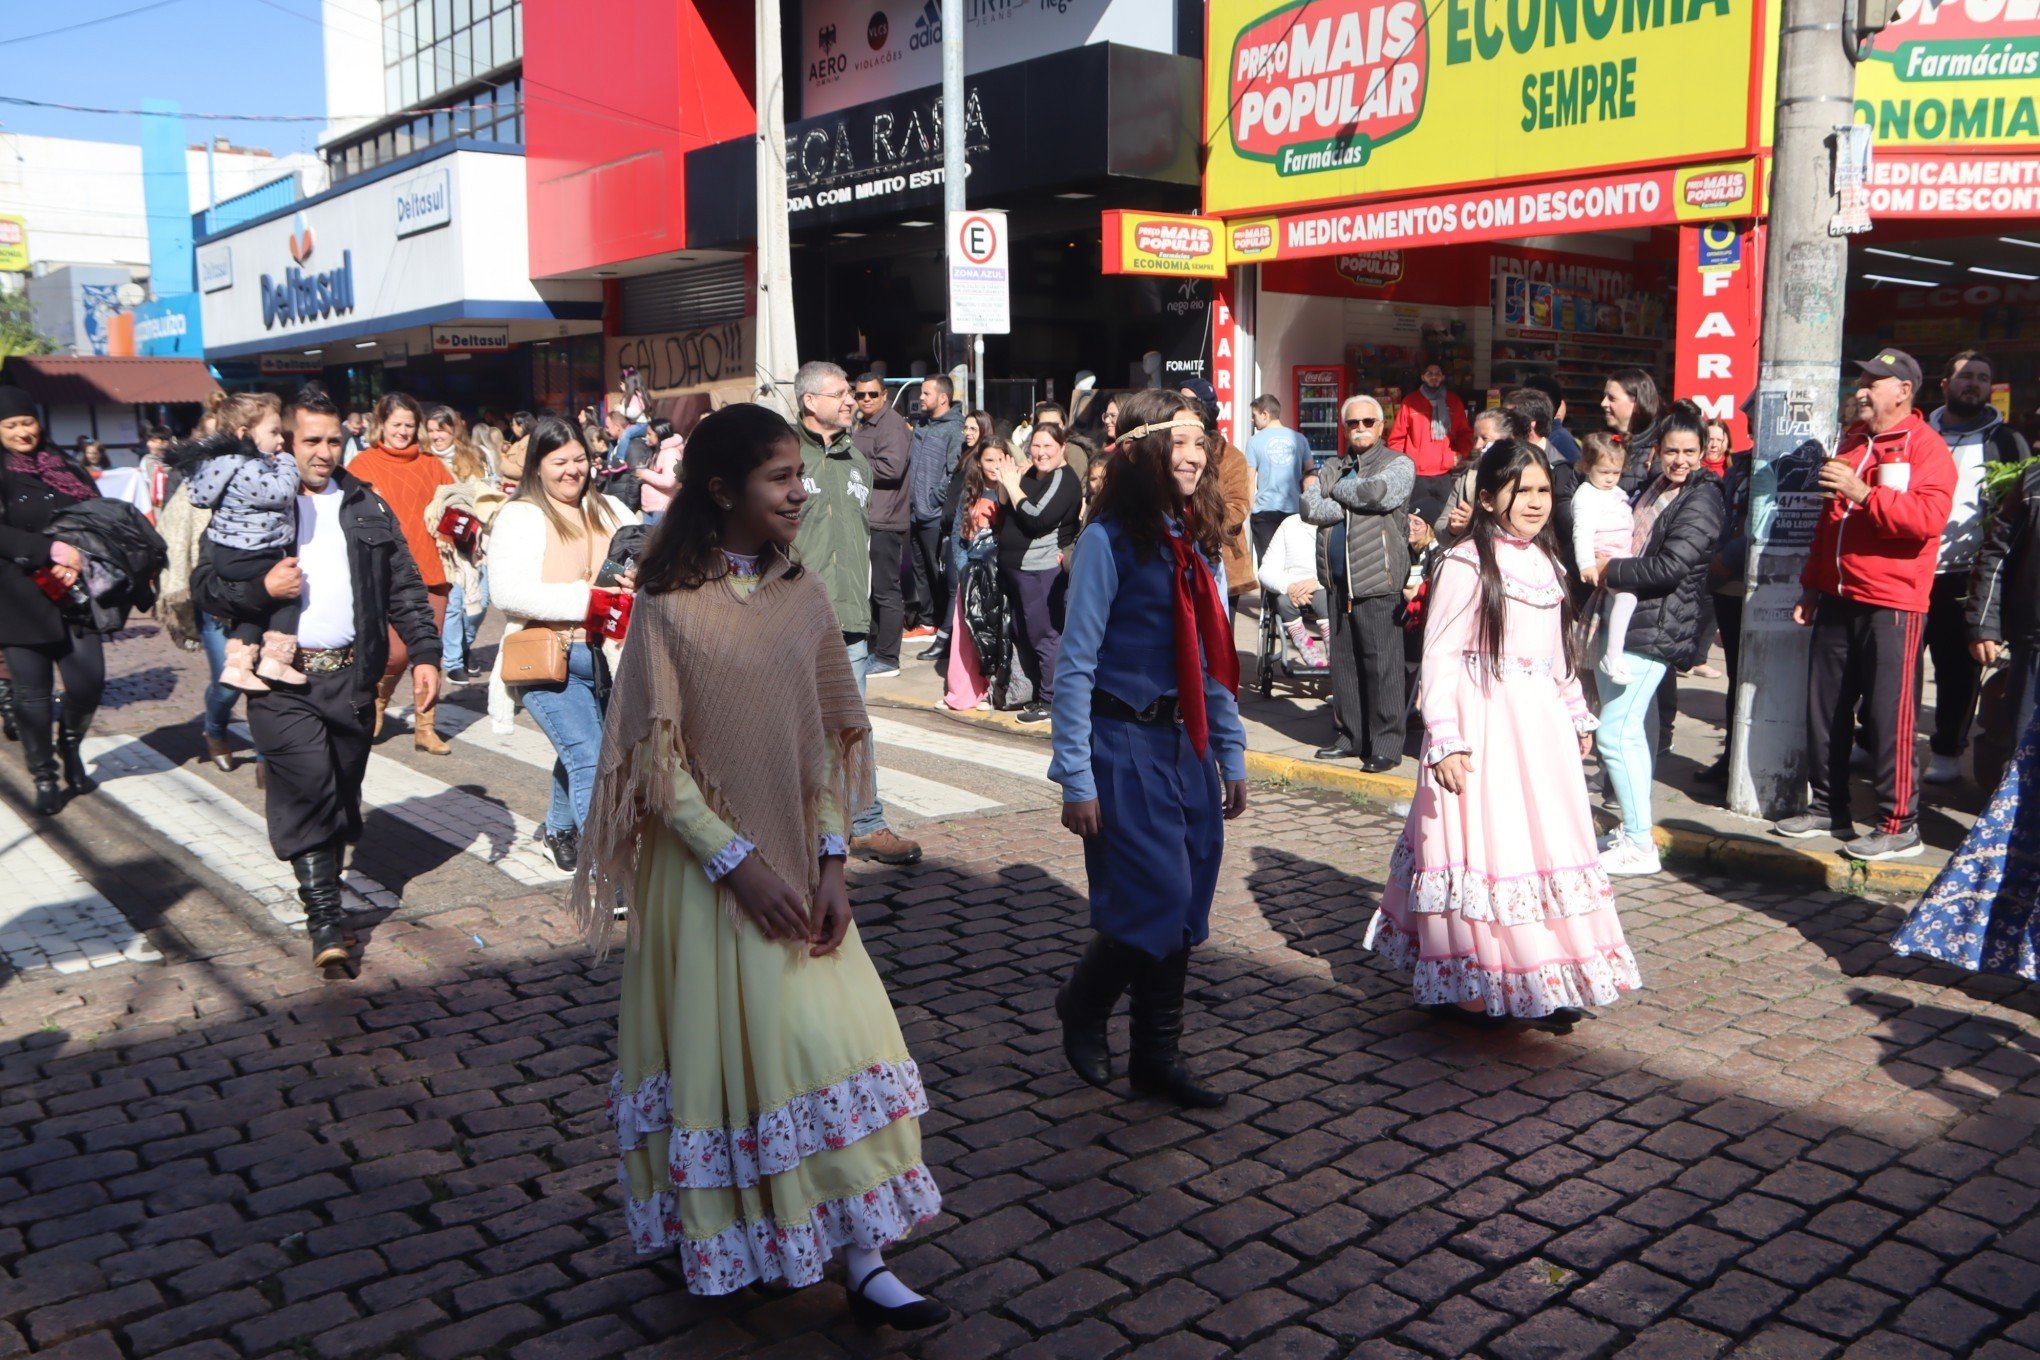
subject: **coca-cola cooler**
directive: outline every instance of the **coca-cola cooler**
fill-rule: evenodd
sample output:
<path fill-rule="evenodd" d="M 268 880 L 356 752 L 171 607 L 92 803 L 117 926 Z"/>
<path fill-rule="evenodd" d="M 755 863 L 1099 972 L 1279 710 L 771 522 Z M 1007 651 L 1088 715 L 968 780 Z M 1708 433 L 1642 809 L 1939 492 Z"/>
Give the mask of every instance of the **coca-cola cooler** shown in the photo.
<path fill-rule="evenodd" d="M 1320 462 L 1336 454 L 1342 446 L 1340 406 L 1351 393 L 1351 370 L 1343 365 L 1298 366 L 1293 369 L 1294 394 L 1291 426 L 1306 438 L 1315 460 Z"/>

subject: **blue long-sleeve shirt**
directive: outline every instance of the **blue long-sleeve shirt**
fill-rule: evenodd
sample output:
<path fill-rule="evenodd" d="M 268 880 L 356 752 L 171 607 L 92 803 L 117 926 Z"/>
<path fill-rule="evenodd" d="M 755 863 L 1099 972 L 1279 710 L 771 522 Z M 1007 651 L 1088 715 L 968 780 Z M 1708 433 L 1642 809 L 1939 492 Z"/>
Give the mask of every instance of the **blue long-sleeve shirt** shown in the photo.
<path fill-rule="evenodd" d="M 1092 766 L 1092 702 L 1100 652 L 1120 580 L 1106 524 L 1094 523 L 1079 537 L 1072 556 L 1064 626 L 1057 659 L 1053 705 L 1052 750 L 1049 778 L 1063 786 L 1065 802 L 1088 802 L 1098 797 Z M 1246 739 L 1235 696 L 1206 671 L 1205 690 L 1211 754 L 1217 761 L 1222 779 L 1244 780 Z M 1221 600 L 1228 598 L 1223 564 L 1211 564 Z"/>

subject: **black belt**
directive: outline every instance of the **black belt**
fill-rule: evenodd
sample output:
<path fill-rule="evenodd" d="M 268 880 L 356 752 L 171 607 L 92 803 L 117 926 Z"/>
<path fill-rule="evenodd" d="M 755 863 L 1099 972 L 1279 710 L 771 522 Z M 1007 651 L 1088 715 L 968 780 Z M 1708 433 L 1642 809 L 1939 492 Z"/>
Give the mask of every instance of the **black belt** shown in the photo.
<path fill-rule="evenodd" d="M 1158 697 L 1146 709 L 1135 709 L 1129 704 L 1106 691 L 1093 690 L 1092 711 L 1095 716 L 1103 716 L 1144 725 L 1158 725 L 1178 723 L 1182 720 L 1178 698 L 1172 695 Z"/>

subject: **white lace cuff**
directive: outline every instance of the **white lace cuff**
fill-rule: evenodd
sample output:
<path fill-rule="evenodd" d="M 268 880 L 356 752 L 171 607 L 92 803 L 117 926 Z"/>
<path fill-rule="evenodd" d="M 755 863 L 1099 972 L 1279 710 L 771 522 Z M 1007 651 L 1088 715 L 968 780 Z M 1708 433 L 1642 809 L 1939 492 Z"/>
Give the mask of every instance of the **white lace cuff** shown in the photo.
<path fill-rule="evenodd" d="M 819 836 L 818 853 L 819 858 L 847 858 L 847 843 L 844 837 L 838 834 L 825 833 Z"/>
<path fill-rule="evenodd" d="M 1423 764 L 1427 767 L 1433 767 L 1446 758 L 1454 754 L 1471 754 L 1473 747 L 1466 741 L 1457 737 L 1448 737 L 1434 742 L 1426 748 L 1423 757 Z"/>
<path fill-rule="evenodd" d="M 1590 712 L 1583 712 L 1573 716 L 1572 722 L 1576 735 L 1584 735 L 1598 731 L 1599 723 L 1597 716 Z"/>
<path fill-rule="evenodd" d="M 736 868 L 757 847 L 741 836 L 735 836 L 724 848 L 716 853 L 704 866 L 704 871 L 711 882 L 718 881 Z"/>

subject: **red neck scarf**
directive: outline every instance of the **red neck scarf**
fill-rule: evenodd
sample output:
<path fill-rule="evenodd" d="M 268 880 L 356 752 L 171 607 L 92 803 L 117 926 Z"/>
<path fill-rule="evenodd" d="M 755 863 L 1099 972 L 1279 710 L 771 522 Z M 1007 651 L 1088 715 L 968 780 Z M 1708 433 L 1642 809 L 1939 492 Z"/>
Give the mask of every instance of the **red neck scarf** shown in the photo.
<path fill-rule="evenodd" d="M 1174 642 L 1179 704 L 1193 747 L 1201 758 L 1208 752 L 1209 729 L 1204 680 L 1208 663 L 1210 675 L 1236 695 L 1239 684 L 1239 669 L 1227 605 L 1218 592 L 1215 577 L 1202 558 L 1191 536 L 1191 523 L 1186 519 L 1182 533 L 1169 538 L 1174 558 Z"/>

